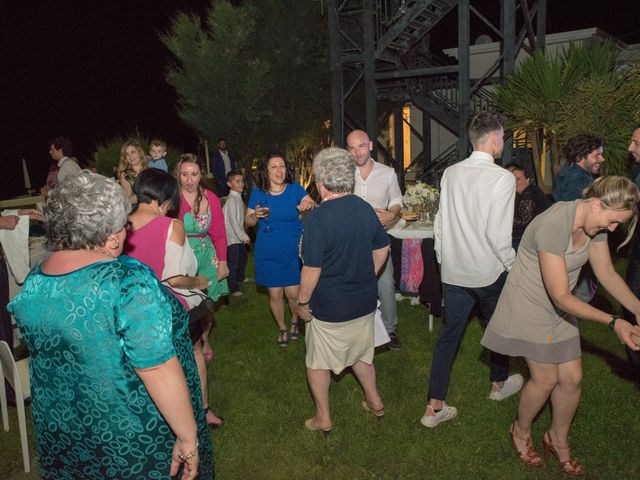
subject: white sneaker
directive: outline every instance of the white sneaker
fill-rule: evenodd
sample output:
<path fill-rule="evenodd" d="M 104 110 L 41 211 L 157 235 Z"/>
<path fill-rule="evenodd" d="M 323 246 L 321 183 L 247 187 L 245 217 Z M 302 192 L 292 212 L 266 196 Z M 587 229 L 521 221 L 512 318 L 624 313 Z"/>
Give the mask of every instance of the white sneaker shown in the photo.
<path fill-rule="evenodd" d="M 490 392 L 489 398 L 497 401 L 501 401 L 516 393 L 520 391 L 524 383 L 523 378 L 520 374 L 515 374 L 508 377 L 508 378 L 500 389 Z"/>
<path fill-rule="evenodd" d="M 443 407 L 440 411 L 436 412 L 433 409 L 430 404 L 427 408 L 432 410 L 436 414 L 433 416 L 428 416 L 424 415 L 420 421 L 422 425 L 428 428 L 435 428 L 438 424 L 452 419 L 457 416 L 457 408 L 443 404 Z"/>

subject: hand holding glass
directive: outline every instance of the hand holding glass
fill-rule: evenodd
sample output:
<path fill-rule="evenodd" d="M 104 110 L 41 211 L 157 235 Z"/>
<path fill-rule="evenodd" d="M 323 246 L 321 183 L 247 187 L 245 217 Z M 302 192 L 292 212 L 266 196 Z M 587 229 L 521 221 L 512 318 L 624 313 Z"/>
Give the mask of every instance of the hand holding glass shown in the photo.
<path fill-rule="evenodd" d="M 256 205 L 256 213 L 258 218 L 264 220 L 264 225 L 263 232 L 269 232 L 272 230 L 270 226 L 267 218 L 271 212 L 267 199 L 263 199 L 261 207 L 260 205 Z M 258 215 L 258 210 L 260 210 L 260 215 Z"/>
<path fill-rule="evenodd" d="M 256 205 L 255 214 L 256 212 L 256 217 L 259 219 L 263 219 L 269 216 L 270 212 L 270 208 L 266 205 Z"/>

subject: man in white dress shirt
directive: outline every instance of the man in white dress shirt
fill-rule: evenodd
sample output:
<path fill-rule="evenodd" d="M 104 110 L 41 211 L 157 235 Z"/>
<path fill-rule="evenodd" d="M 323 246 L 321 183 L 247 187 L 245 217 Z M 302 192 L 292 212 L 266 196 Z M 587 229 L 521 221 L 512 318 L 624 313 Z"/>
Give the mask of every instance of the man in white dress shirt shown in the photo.
<path fill-rule="evenodd" d="M 354 189 L 354 194 L 368 202 L 375 210 L 377 215 L 385 229 L 390 228 L 399 215 L 402 204 L 402 196 L 396 173 L 392 168 L 377 162 L 371 158 L 372 143 L 366 132 L 359 130 L 354 130 L 347 136 L 347 149 L 351 154 L 357 167 Z M 381 305 L 382 319 L 390 338 L 389 349 L 398 350 L 402 347 L 396 331 L 398 319 L 395 295 L 394 273 L 391 259 L 387 258 L 386 263 L 382 268 L 378 278 L 378 294 Z"/>
<path fill-rule="evenodd" d="M 440 263 L 444 295 L 444 320 L 434 352 L 429 384 L 429 403 L 420 423 L 430 428 L 457 416 L 457 409 L 445 403 L 451 369 L 469 316 L 474 306 L 478 303 L 486 322 L 491 318 L 508 273 L 515 259 L 511 236 L 514 212 L 515 180 L 512 174 L 493 162 L 502 155 L 504 134 L 502 116 L 494 112 L 481 112 L 472 117 L 468 126 L 469 139 L 474 148 L 470 157 L 446 169 L 441 182 L 440 204 L 434 225 L 436 255 Z M 520 375 L 508 376 L 509 358 L 490 351 L 491 400 L 503 400 L 521 389 L 523 381 Z"/>

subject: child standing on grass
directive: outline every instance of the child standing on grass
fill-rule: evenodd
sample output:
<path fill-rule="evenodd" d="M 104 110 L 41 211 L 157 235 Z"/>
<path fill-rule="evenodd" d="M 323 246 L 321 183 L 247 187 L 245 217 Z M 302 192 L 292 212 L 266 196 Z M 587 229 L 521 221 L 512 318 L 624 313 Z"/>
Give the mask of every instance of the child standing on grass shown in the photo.
<path fill-rule="evenodd" d="M 223 208 L 227 238 L 227 258 L 229 271 L 228 284 L 231 296 L 241 298 L 245 295 L 239 290 L 239 282 L 243 281 L 245 277 L 244 272 L 247 261 L 247 251 L 246 246 L 250 245 L 250 239 L 245 230 L 244 225 L 245 206 L 241 197 L 244 187 L 244 180 L 241 170 L 231 170 L 226 174 L 227 185 L 230 190 Z"/>
<path fill-rule="evenodd" d="M 150 159 L 149 164 L 149 168 L 155 168 L 163 171 L 168 173 L 168 165 L 165 158 L 167 150 L 167 145 L 164 141 L 157 139 L 153 139 L 150 143 L 149 151 Z"/>

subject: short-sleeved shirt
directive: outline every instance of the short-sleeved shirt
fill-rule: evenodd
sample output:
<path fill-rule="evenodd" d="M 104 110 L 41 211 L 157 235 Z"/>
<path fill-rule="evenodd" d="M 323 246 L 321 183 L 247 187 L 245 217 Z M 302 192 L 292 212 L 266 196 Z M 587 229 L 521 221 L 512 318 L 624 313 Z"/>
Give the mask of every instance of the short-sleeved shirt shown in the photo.
<path fill-rule="evenodd" d="M 377 283 L 373 262 L 372 251 L 389 245 L 389 239 L 372 207 L 364 201 L 354 195 L 348 195 L 324 202 L 310 213 L 305 220 L 305 227 L 302 244 L 302 257 L 304 266 L 321 268 L 320 278 L 312 296 L 310 307 L 314 317 L 326 322 L 343 322 L 355 319 L 371 313 L 375 310 L 377 297 Z"/>
<path fill-rule="evenodd" d="M 256 274 L 256 283 L 269 288 L 299 285 L 300 281 L 300 271 L 299 244 L 303 226 L 299 218 L 298 206 L 307 193 L 301 185 L 296 183 L 287 183 L 283 192 L 277 195 L 271 195 L 258 188 L 253 189 L 248 202 L 248 207 L 255 210 L 257 205 L 263 206 L 268 205 L 272 211 L 267 218 L 259 220 L 254 251 Z"/>
<path fill-rule="evenodd" d="M 211 478 L 212 458 L 210 438 L 203 407 L 199 379 L 188 334 L 188 316 L 181 304 L 160 284 L 151 270 L 136 260 L 123 256 L 115 260 L 95 263 L 62 275 L 46 275 L 36 266 L 28 276 L 21 291 L 8 306 L 22 332 L 30 354 L 31 407 L 41 474 L 44 479 L 126 478 L 136 472 L 136 478 L 167 478 L 175 436 L 161 414 L 135 370 L 157 366 L 176 356 L 182 366 L 198 426 L 201 478 Z"/>
<path fill-rule="evenodd" d="M 358 169 L 356 169 L 354 188 L 354 194 L 366 201 L 374 208 L 387 209 L 392 206 L 397 205 L 402 205 L 402 194 L 398 182 L 397 175 L 393 168 L 382 164 L 378 162 L 373 161 L 374 166 L 366 180 L 362 179 Z"/>
<path fill-rule="evenodd" d="M 534 219 L 526 229 L 513 267 L 508 277 L 497 306 L 482 340 L 482 344 L 491 350 L 511 356 L 522 356 L 544 363 L 563 363 L 580 357 L 579 334 L 575 318 L 555 306 L 548 294 L 542 278 L 538 253 L 542 251 L 565 258 L 570 290 L 575 287 L 581 268 L 588 260 L 590 242 L 606 241 L 607 233 L 599 233 L 592 239 L 588 237 L 584 245 L 574 250 L 572 243 L 572 231 L 578 202 L 558 202 Z"/>

